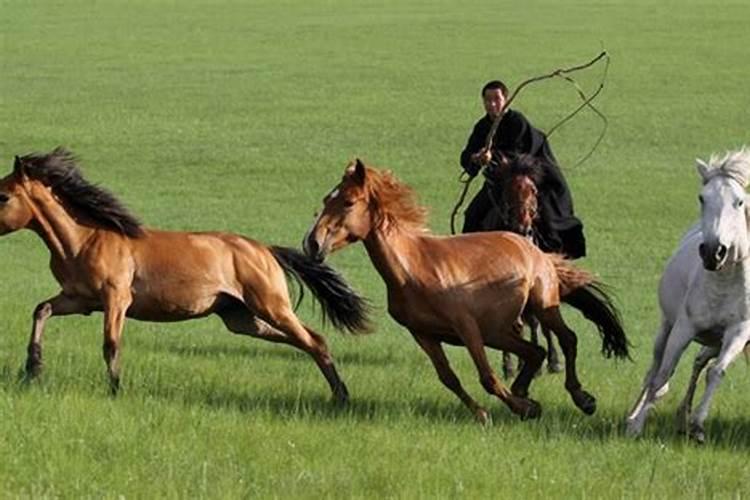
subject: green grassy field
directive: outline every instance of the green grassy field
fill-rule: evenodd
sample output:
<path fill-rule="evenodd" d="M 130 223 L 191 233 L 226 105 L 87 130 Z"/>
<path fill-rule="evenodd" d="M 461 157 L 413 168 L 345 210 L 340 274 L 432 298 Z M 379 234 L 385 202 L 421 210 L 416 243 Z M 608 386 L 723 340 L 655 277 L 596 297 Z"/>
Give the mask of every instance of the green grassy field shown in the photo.
<path fill-rule="evenodd" d="M 580 263 L 614 287 L 634 349 L 634 363 L 603 360 L 595 330 L 570 309 L 563 313 L 578 333 L 580 378 L 599 399 L 598 414 L 587 418 L 572 406 L 557 374 L 536 379 L 531 393 L 545 408 L 541 420 L 523 423 L 482 390 L 466 350 L 451 348 L 448 353 L 467 389 L 492 411 L 494 425 L 483 429 L 439 382 L 426 356 L 384 310 L 384 288 L 359 245 L 330 260 L 375 306 L 376 334 L 354 338 L 332 332 L 308 301 L 299 314 L 325 333 L 353 399 L 345 410 L 330 405 L 328 388 L 311 360 L 293 349 L 229 335 L 217 318 L 175 324 L 127 323 L 124 340 L 122 393 L 115 400 L 108 395 L 101 352 L 101 316 L 54 318 L 47 325 L 43 379 L 27 386 L 19 383 L 34 305 L 58 292 L 48 268 L 48 252 L 30 231 L 0 238 L 0 497 L 563 497 L 745 497 L 750 495 L 749 366 L 742 360 L 728 371 L 707 421 L 708 444 L 698 448 L 673 432 L 672 417 L 685 386 L 690 363 L 684 358 L 668 395 L 650 419 L 644 439 L 630 440 L 623 433 L 623 417 L 638 393 L 657 324 L 656 286 L 662 267 L 683 232 L 697 216 L 698 179 L 692 161 L 747 142 L 749 5 L 743 1 L 603 1 L 450 2 L 238 1 L 0 1 L 0 160 L 10 172 L 13 155 L 66 145 L 81 157 L 87 177 L 111 189 L 152 227 L 233 230 L 269 243 L 298 246 L 324 194 L 337 182 L 347 161 L 356 156 L 393 171 L 414 186 L 431 212 L 431 229 L 444 234 L 458 191 L 458 155 L 481 108 L 478 93 L 485 80 L 501 76 L 513 87 L 527 77 L 588 60 L 605 48 L 612 57 L 607 86 L 597 103 L 611 123 L 605 140 L 588 162 L 565 171 L 586 229 L 590 256 Z M 514 104 L 545 129 L 577 105 L 575 93 L 559 81 L 529 87 Z M 585 111 L 551 139 L 564 168 L 590 149 L 602 124 Z M 594 89 L 600 75 L 595 71 L 578 76 L 585 88 Z"/>

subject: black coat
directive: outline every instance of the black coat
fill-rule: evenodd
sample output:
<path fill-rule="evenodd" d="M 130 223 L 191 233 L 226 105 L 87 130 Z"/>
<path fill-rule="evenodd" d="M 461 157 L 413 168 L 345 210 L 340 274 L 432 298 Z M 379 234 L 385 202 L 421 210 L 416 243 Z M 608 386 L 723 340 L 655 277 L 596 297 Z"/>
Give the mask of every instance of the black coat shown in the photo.
<path fill-rule="evenodd" d="M 574 214 L 572 196 L 544 133 L 532 126 L 521 113 L 511 109 L 506 112 L 499 125 L 493 143 L 493 158 L 498 158 L 501 154 L 507 156 L 527 154 L 539 159 L 545 170 L 541 183 L 537 186 L 539 193 L 540 220 L 536 228 L 539 235 L 538 245 L 545 251 L 560 252 L 571 258 L 585 257 L 586 251 L 583 224 Z M 461 165 L 472 177 L 480 171 L 480 166 L 471 162 L 471 156 L 483 148 L 492 125 L 492 119 L 487 114 L 476 123 L 461 156 Z M 482 228 L 482 222 L 492 206 L 488 193 L 490 186 L 486 183 L 466 210 L 464 232 L 499 229 L 505 228 Z"/>

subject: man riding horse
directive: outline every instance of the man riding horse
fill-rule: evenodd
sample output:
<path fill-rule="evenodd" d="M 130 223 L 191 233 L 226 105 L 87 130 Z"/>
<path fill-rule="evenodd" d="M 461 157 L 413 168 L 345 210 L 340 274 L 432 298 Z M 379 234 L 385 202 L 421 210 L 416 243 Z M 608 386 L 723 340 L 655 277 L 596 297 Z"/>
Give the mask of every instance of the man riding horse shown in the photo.
<path fill-rule="evenodd" d="M 491 149 L 486 148 L 486 141 L 494 121 L 502 111 L 508 98 L 508 88 L 500 81 L 494 80 L 487 83 L 481 91 L 486 115 L 476 123 L 460 158 L 461 164 L 465 171 L 474 178 L 484 166 L 488 179 L 469 205 L 465 212 L 464 233 L 488 230 L 509 229 L 504 227 L 487 227 L 485 221 L 487 214 L 493 210 L 502 195 L 498 190 L 494 190 L 491 178 L 506 169 L 520 155 L 529 155 L 538 161 L 542 171 L 538 190 L 540 215 L 536 229 L 536 242 L 542 250 L 561 253 L 571 260 L 585 256 L 586 252 L 582 223 L 573 213 L 573 203 L 570 191 L 543 132 L 532 126 L 520 112 L 510 109 L 506 111 L 497 128 Z"/>

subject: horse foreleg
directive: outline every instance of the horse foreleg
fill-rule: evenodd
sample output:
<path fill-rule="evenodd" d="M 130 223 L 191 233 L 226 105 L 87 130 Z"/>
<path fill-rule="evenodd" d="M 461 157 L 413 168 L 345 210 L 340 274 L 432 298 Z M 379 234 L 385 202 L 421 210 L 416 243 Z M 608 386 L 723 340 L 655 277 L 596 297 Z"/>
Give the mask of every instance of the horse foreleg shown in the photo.
<path fill-rule="evenodd" d="M 125 317 L 126 312 L 132 301 L 132 297 L 127 289 L 110 287 L 105 291 L 103 299 L 104 311 L 104 328 L 103 355 L 107 368 L 110 388 L 112 395 L 116 395 L 119 390 L 120 384 L 120 346 Z"/>
<path fill-rule="evenodd" d="M 558 339 L 565 359 L 565 387 L 574 403 L 581 411 L 588 415 L 595 413 L 596 409 L 596 399 L 594 396 L 583 389 L 577 374 L 576 359 L 577 361 L 577 336 L 565 323 L 561 315 L 558 307 L 552 307 L 545 310 L 541 313 L 542 325 L 552 330 Z"/>
<path fill-rule="evenodd" d="M 42 348 L 44 328 L 47 320 L 52 316 L 89 313 L 90 311 L 85 304 L 75 297 L 67 296 L 61 293 L 54 297 L 40 303 L 36 306 L 33 315 L 33 321 L 32 330 L 27 350 L 27 358 L 25 368 L 27 378 L 33 378 L 37 376 L 41 373 L 43 365 L 42 358 Z"/>
<path fill-rule="evenodd" d="M 666 334 L 667 338 L 660 364 L 656 367 L 654 371 L 649 373 L 648 381 L 642 396 L 637 404 L 635 409 L 627 419 L 627 431 L 630 436 L 637 436 L 642 432 L 648 412 L 654 405 L 660 394 L 664 394 L 664 390 L 683 352 L 695 336 L 696 332 L 694 327 L 684 311 L 680 315 L 671 331 Z"/>
<path fill-rule="evenodd" d="M 492 369 L 486 355 L 483 338 L 478 326 L 473 318 L 461 318 L 457 327 L 459 336 L 469 351 L 479 374 L 480 382 L 487 392 L 498 397 L 515 413 L 523 418 L 538 418 L 541 414 L 541 407 L 537 402 L 527 398 L 514 395 L 501 381 Z M 524 370 L 533 370 L 532 375 L 540 365 L 529 358 L 524 360 L 526 364 Z M 521 339 L 514 331 L 507 335 L 513 335 L 519 340 Z M 506 346 L 498 346 L 502 349 Z M 513 347 L 508 349 L 513 351 Z"/>
<path fill-rule="evenodd" d="M 746 321 L 730 328 L 724 334 L 720 352 L 715 364 L 708 369 L 706 380 L 706 388 L 702 398 L 690 422 L 690 436 L 702 444 L 705 440 L 704 422 L 707 417 L 712 397 L 719 385 L 728 367 L 743 350 L 750 338 L 750 322 Z"/>
<path fill-rule="evenodd" d="M 651 365 L 644 378 L 641 391 L 636 401 L 627 418 L 628 421 L 633 420 L 643 409 L 646 399 L 651 381 L 662 361 L 664 351 L 672 326 L 663 318 L 661 324 L 654 341 L 652 361 Z M 661 394 L 667 391 L 660 391 Z"/>
<path fill-rule="evenodd" d="M 679 432 L 684 434 L 687 430 L 688 420 L 691 412 L 694 395 L 700 375 L 702 371 L 710 360 L 718 355 L 720 348 L 719 346 L 703 346 L 695 358 L 693 365 L 693 369 L 686 394 L 679 406 L 676 415 L 676 426 Z"/>
<path fill-rule="evenodd" d="M 489 413 L 474 400 L 463 388 L 457 376 L 451 367 L 441 344 L 437 341 L 425 336 L 412 332 L 414 338 L 418 344 L 429 357 L 436 371 L 440 381 L 460 399 L 470 410 L 481 424 L 486 424 L 490 422 L 490 418 Z"/>

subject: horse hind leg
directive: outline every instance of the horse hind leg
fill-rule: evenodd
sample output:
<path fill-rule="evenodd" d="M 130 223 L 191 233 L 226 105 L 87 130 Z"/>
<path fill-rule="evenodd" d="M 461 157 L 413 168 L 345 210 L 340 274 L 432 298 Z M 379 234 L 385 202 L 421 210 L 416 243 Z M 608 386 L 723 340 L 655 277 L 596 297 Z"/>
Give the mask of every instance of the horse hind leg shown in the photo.
<path fill-rule="evenodd" d="M 275 320 L 265 320 L 260 318 L 239 301 L 217 312 L 228 329 L 235 333 L 250 336 L 277 343 L 289 344 L 309 354 L 315 361 L 330 386 L 334 399 L 342 404 L 347 402 L 349 396 L 347 387 L 339 376 L 328 349 L 324 338 L 302 324 L 290 310 L 286 315 L 282 314 Z"/>
<path fill-rule="evenodd" d="M 555 346 L 550 330 L 545 327 L 541 327 L 542 333 L 546 340 L 547 344 L 547 368 L 549 373 L 559 373 L 563 371 L 563 366 L 559 358 L 558 352 Z"/>
<path fill-rule="evenodd" d="M 591 394 L 584 390 L 577 374 L 576 362 L 577 356 L 577 336 L 565 323 L 562 317 L 558 306 L 552 306 L 540 312 L 539 316 L 542 326 L 551 330 L 558 338 L 565 360 L 565 387 L 574 403 L 581 411 L 588 415 L 592 415 L 596 410 L 596 398 Z"/>

